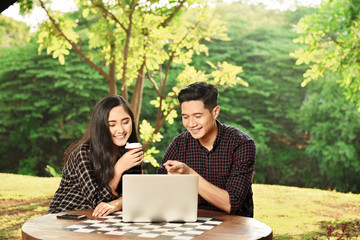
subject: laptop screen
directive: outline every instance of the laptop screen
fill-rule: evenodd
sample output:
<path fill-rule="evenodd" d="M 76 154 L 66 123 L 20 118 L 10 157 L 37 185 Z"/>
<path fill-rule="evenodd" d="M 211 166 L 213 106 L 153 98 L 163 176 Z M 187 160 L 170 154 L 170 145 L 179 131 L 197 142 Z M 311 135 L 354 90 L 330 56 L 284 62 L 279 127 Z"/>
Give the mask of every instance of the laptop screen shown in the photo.
<path fill-rule="evenodd" d="M 198 188 L 198 175 L 179 175 L 147 174 L 143 175 L 133 174 L 127 174 L 123 176 L 123 222 L 195 222 L 197 218 Z"/>

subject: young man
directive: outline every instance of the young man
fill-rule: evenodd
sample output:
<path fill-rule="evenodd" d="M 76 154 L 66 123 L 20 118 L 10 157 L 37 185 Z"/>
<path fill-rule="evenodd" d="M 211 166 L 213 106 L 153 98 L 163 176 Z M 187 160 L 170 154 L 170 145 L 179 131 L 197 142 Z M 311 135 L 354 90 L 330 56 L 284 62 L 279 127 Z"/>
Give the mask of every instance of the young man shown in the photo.
<path fill-rule="evenodd" d="M 195 174 L 199 175 L 199 195 L 198 207 L 201 209 L 223 211 L 231 214 L 249 217 L 253 217 L 252 178 L 254 168 L 256 148 L 254 142 L 249 136 L 239 129 L 220 123 L 217 119 L 221 108 L 217 104 L 218 91 L 214 85 L 203 82 L 198 82 L 188 86 L 180 91 L 178 97 L 181 106 L 182 118 L 183 124 L 187 131 L 174 138 L 172 142 L 169 146 L 162 160 L 162 166 L 158 168 L 158 173 L 179 174 Z"/>

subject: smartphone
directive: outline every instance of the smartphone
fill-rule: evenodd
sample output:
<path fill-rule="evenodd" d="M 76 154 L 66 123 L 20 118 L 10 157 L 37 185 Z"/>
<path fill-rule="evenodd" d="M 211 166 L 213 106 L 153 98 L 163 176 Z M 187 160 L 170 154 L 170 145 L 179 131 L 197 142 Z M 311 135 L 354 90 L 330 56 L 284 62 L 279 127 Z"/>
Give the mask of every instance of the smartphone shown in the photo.
<path fill-rule="evenodd" d="M 60 215 L 57 215 L 57 218 L 64 219 L 70 219 L 77 220 L 84 219 L 88 216 L 85 215 L 73 214 L 64 214 Z"/>

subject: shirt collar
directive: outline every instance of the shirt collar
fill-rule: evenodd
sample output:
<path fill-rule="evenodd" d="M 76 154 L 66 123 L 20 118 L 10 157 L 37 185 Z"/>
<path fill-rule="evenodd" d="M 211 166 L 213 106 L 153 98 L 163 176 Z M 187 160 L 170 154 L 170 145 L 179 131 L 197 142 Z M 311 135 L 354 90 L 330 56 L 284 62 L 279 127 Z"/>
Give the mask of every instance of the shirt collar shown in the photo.
<path fill-rule="evenodd" d="M 209 152 L 211 152 L 215 151 L 216 147 L 221 144 L 221 139 L 223 138 L 224 130 L 224 125 L 220 122 L 217 120 L 216 119 L 217 129 L 217 135 L 215 140 L 213 146 L 212 150 Z M 196 140 L 197 144 L 203 149 L 207 151 L 208 151 L 205 147 L 200 144 L 199 140 Z"/>
<path fill-rule="evenodd" d="M 224 131 L 224 127 L 222 123 L 217 120 L 216 119 L 217 129 L 217 135 L 213 145 L 213 149 L 214 149 L 219 145 L 220 145 L 221 140 L 223 137 Z"/>

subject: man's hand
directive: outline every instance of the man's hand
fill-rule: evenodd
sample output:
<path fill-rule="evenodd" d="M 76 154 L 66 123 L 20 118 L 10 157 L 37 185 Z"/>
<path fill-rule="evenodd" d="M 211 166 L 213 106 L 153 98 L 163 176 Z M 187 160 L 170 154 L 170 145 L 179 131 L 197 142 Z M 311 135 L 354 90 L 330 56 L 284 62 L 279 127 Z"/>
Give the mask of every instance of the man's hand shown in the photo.
<path fill-rule="evenodd" d="M 102 202 L 98 204 L 94 210 L 92 215 L 96 217 L 99 217 L 106 216 L 116 211 L 118 211 L 122 209 L 122 197 L 119 198 L 108 203 Z"/>
<path fill-rule="evenodd" d="M 168 160 L 167 162 L 162 165 L 167 169 L 168 174 L 196 174 L 196 173 L 193 169 L 189 167 L 185 164 L 181 162 L 174 160 Z"/>
<path fill-rule="evenodd" d="M 197 174 L 199 177 L 199 194 L 206 200 L 213 205 L 223 210 L 229 214 L 231 210 L 231 207 L 229 193 L 225 190 L 218 187 L 209 182 L 196 172 L 196 171 L 189 167 L 184 163 L 174 160 L 169 160 L 163 164 L 169 174 Z"/>

